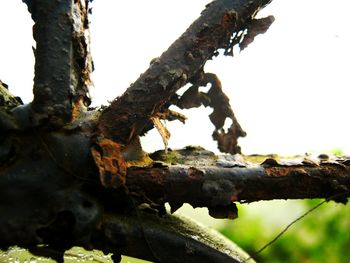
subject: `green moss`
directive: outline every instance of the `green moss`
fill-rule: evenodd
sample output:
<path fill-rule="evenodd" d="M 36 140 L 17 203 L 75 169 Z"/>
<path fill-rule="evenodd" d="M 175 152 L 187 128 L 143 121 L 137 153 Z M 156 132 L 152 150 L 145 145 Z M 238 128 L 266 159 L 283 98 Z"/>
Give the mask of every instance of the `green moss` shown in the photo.
<path fill-rule="evenodd" d="M 199 146 L 188 146 L 182 149 L 176 150 L 169 149 L 166 154 L 164 150 L 157 151 L 149 155 L 155 161 L 161 161 L 172 165 L 176 164 L 197 165 L 208 165 L 213 164 L 217 158 L 213 152 L 208 151 L 203 148 Z"/>
<path fill-rule="evenodd" d="M 104 255 L 103 252 L 95 250 L 87 251 L 82 248 L 78 247 L 73 247 L 73 248 L 65 252 L 64 259 L 64 263 L 71 263 L 75 262 L 90 263 L 98 262 L 105 263 L 112 263 L 111 255 Z M 35 256 L 25 249 L 17 247 L 13 247 L 6 251 L 0 251 L 0 262 L 38 262 L 55 263 L 56 261 L 52 259 L 48 258 L 41 257 Z M 128 262 L 127 260 L 122 262 Z"/>
<path fill-rule="evenodd" d="M 14 96 L 8 91 L 7 86 L 2 83 L 0 79 L 0 106 L 5 106 L 3 107 L 11 108 L 17 106 L 21 104 L 20 98 Z"/>
<path fill-rule="evenodd" d="M 184 161 L 180 153 L 177 151 L 169 149 L 166 154 L 164 150 L 160 150 L 153 153 L 149 156 L 155 161 L 161 161 L 170 164 L 183 164 L 184 162 Z"/>
<path fill-rule="evenodd" d="M 344 155 L 344 151 L 340 148 L 335 148 L 330 151 L 330 152 L 335 155 L 338 156 L 343 156 Z"/>

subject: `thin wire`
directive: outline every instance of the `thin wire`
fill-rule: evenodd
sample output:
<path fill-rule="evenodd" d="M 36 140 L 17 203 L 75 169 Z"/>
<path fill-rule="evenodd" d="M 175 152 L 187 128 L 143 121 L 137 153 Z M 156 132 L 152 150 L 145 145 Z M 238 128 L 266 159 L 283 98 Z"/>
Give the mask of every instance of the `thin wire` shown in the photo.
<path fill-rule="evenodd" d="M 270 241 L 257 251 L 254 253 L 249 257 L 242 262 L 242 263 L 246 263 L 247 262 L 255 256 L 259 255 L 262 252 L 267 248 L 277 241 L 289 228 L 312 212 L 317 209 L 325 203 L 331 200 L 344 195 L 348 194 L 350 191 L 346 191 L 346 192 L 339 194 L 337 194 L 328 198 L 311 208 L 291 222 L 279 233 Z"/>
<path fill-rule="evenodd" d="M 142 233 L 145 239 L 147 245 L 150 251 L 153 256 L 157 261 L 157 262 L 161 262 L 161 261 L 158 255 L 152 246 L 151 242 L 148 237 L 146 233 L 144 224 L 143 223 L 142 217 L 138 208 L 128 188 L 125 186 L 126 195 L 128 196 L 133 206 L 133 208 L 136 213 L 136 217 L 141 228 Z"/>

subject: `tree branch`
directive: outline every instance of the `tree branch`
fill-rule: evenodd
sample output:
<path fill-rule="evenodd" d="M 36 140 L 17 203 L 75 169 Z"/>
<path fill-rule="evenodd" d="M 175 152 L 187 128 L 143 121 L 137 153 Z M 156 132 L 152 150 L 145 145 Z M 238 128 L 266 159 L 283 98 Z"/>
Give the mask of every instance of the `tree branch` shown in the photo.
<path fill-rule="evenodd" d="M 236 1 L 226 0 L 217 0 L 208 5 L 201 15 L 188 29 L 180 38 L 171 45 L 167 51 L 163 53 L 159 59 L 155 59 L 148 70 L 143 74 L 127 90 L 122 96 L 114 100 L 102 113 L 99 124 L 99 130 L 106 137 L 123 144 L 128 144 L 134 137 L 143 133 L 149 129 L 150 123 L 150 118 L 156 116 L 180 87 L 184 86 L 188 82 L 192 82 L 196 80 L 201 73 L 205 62 L 218 54 L 218 49 L 230 50 L 233 41 L 232 36 L 243 30 L 259 9 L 270 2 L 270 0 L 260 0 L 250 1 L 240 0 Z"/>

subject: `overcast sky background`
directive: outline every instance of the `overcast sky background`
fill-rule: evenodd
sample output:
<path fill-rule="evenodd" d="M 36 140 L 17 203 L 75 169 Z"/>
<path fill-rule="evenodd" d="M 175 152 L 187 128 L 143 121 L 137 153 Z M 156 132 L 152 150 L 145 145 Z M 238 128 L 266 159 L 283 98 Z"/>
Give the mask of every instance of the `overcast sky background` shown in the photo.
<path fill-rule="evenodd" d="M 264 153 L 301 154 L 312 151 L 322 152 L 336 148 L 342 148 L 346 154 L 350 154 L 349 94 L 350 84 L 350 41 L 349 18 L 350 0 L 335 0 L 331 2 L 324 0 L 297 0 L 291 1 L 275 0 L 260 15 L 275 15 L 276 20 L 267 33 L 258 37 L 248 48 L 234 57 L 218 57 L 207 63 L 206 70 L 215 73 L 220 77 L 225 91 L 229 96 L 237 118 L 249 136 L 239 141 L 244 153 Z M 200 0 L 155 0 L 139 1 L 94 0 L 91 21 L 92 51 L 96 70 L 93 75 L 95 86 L 92 90 L 94 105 L 105 104 L 110 100 L 119 95 L 146 70 L 152 58 L 159 56 L 199 15 L 208 1 Z M 0 0 L 0 79 L 9 85 L 14 94 L 22 96 L 25 102 L 29 102 L 32 98 L 33 71 L 34 63 L 32 48 L 35 44 L 32 38 L 32 22 L 24 4 L 19 0 Z M 174 148 L 190 145 L 202 145 L 214 151 L 217 145 L 210 139 L 213 128 L 206 115 L 212 110 L 201 108 L 186 113 L 190 119 L 185 126 L 179 123 L 167 124 L 172 136 L 169 145 Z M 162 139 L 153 130 L 143 143 L 147 150 L 162 149 Z"/>

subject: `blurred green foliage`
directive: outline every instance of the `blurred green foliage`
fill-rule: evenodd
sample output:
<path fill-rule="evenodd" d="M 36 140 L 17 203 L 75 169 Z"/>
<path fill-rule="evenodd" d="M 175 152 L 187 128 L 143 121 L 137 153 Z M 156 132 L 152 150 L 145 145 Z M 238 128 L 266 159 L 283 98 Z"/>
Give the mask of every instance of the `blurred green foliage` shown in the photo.
<path fill-rule="evenodd" d="M 65 252 L 64 263 L 73 263 L 77 262 L 84 263 L 112 263 L 111 254 L 107 255 L 103 254 L 103 252 L 95 250 L 87 251 L 79 247 L 75 247 Z M 0 263 L 55 263 L 56 261 L 49 258 L 35 256 L 29 252 L 25 249 L 17 247 L 13 247 L 6 251 L 0 251 Z M 146 263 L 150 261 L 146 261 L 126 256 L 122 256 L 120 263 Z"/>
<path fill-rule="evenodd" d="M 288 223 L 302 214 L 322 201 L 318 199 L 313 200 L 293 201 L 284 201 L 258 202 L 246 206 L 242 205 L 239 206 L 239 218 L 233 221 L 229 220 L 225 221 L 219 220 L 216 228 L 255 258 L 260 263 L 268 262 L 277 263 L 283 262 L 290 263 L 335 263 L 350 262 L 350 206 L 330 202 L 323 205 L 309 214 L 301 220 L 297 222 L 274 243 L 263 251 L 260 255 L 254 256 L 254 252 L 258 250 L 273 239 L 276 235 L 280 233 Z M 105 255 L 99 251 L 86 251 L 80 248 L 75 248 L 66 252 L 65 258 L 65 262 L 100 262 L 111 263 L 110 255 Z M 53 262 L 52 260 L 36 257 L 27 252 L 26 250 L 18 248 L 13 248 L 8 251 L 0 253 L 0 262 L 12 263 Z M 123 257 L 122 263 L 136 263 L 147 262 L 136 259 L 127 257 Z M 281 207 L 286 207 L 286 209 L 281 209 Z M 259 212 L 257 208 L 262 208 Z"/>
<path fill-rule="evenodd" d="M 278 262 L 297 263 L 331 263 L 350 262 L 350 206 L 330 202 L 324 204 L 320 207 L 296 223 L 274 243 L 258 255 L 253 254 L 268 243 L 278 234 L 283 230 L 286 225 L 284 226 L 263 220 L 264 214 L 258 217 L 249 215 L 247 208 L 241 206 L 239 210 L 240 212 L 240 220 L 227 222 L 223 226 L 219 228 L 220 232 L 235 242 L 251 255 L 259 262 L 280 263 Z M 318 199 L 312 200 L 302 200 L 298 202 L 303 210 L 307 211 L 322 201 Z M 266 213 L 280 213 L 272 205 L 268 211 L 266 208 Z M 294 218 L 298 217 L 297 213 Z M 271 234 L 272 229 L 274 233 Z M 293 221 L 292 218 L 289 222 Z"/>

